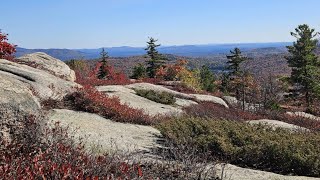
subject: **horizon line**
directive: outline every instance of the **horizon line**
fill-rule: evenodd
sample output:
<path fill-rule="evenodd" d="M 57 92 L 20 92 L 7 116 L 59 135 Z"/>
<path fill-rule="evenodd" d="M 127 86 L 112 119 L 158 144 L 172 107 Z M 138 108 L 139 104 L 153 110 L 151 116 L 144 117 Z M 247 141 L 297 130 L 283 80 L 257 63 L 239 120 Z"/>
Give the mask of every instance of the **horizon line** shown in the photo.
<path fill-rule="evenodd" d="M 214 45 L 212 46 L 227 45 L 236 45 L 253 44 L 269 44 L 275 43 L 273 44 L 280 43 L 291 43 L 293 42 L 285 41 L 273 41 L 271 42 L 245 42 L 223 43 L 219 43 L 195 44 L 190 44 L 172 45 L 162 45 L 160 42 L 161 46 L 158 48 L 167 47 L 171 47 L 188 46 L 207 46 Z M 91 48 L 32 48 L 17 46 L 17 48 L 30 49 L 58 49 L 63 50 L 61 49 L 74 50 L 83 50 L 83 49 L 87 50 L 94 49 L 111 48 L 120 48 L 124 47 L 135 48 L 145 48 L 145 46 L 134 46 L 125 45 L 121 46 L 110 46 Z"/>

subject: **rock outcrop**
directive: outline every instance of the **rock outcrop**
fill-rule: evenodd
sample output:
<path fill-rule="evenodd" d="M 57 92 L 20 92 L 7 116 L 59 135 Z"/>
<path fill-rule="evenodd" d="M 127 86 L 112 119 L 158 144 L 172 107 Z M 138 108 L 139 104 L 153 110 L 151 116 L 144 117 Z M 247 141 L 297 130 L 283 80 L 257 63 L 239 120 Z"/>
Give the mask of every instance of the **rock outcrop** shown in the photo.
<path fill-rule="evenodd" d="M 112 85 L 108 86 L 102 86 L 96 87 L 98 91 L 103 92 L 110 96 L 114 96 L 119 98 L 122 104 L 126 104 L 131 107 L 137 109 L 141 109 L 145 111 L 148 114 L 152 116 L 159 115 L 174 115 L 182 113 L 182 111 L 179 107 L 175 107 L 168 105 L 158 103 L 145 98 L 140 96 L 136 95 L 135 91 L 124 86 L 118 85 Z M 182 105 L 188 105 L 188 102 L 181 100 L 176 101 L 178 102 Z"/>
<path fill-rule="evenodd" d="M 308 119 L 320 121 L 320 117 L 315 116 L 311 114 L 303 112 L 287 112 L 285 113 L 291 116 L 295 116 L 303 118 L 308 118 Z"/>
<path fill-rule="evenodd" d="M 320 180 L 320 178 L 307 177 L 303 176 L 287 176 L 274 173 L 270 172 L 263 171 L 245 168 L 244 168 L 229 164 L 218 164 L 214 166 L 215 172 L 220 179 L 235 180 Z M 212 165 L 211 168 L 213 168 Z"/>
<path fill-rule="evenodd" d="M 158 145 L 157 141 L 161 135 L 159 131 L 153 127 L 115 122 L 101 117 L 99 115 L 81 112 L 77 112 L 69 110 L 59 109 L 55 109 L 50 112 L 48 116 L 49 120 L 55 122 L 59 122 L 63 126 L 69 126 L 71 132 L 76 129 L 75 135 L 77 137 L 83 137 L 87 147 L 100 145 L 102 147 L 101 151 L 124 151 L 135 152 L 146 151 L 150 151 L 150 148 L 156 148 Z"/>
<path fill-rule="evenodd" d="M 227 108 L 229 108 L 226 102 L 222 99 L 221 98 L 209 95 L 195 94 L 190 94 L 195 97 L 195 100 L 200 101 L 206 102 L 210 102 L 214 103 L 219 104 Z"/>
<path fill-rule="evenodd" d="M 76 78 L 75 73 L 75 72 L 68 67 L 64 62 L 58 59 L 52 57 L 46 54 L 41 52 L 37 52 L 37 53 L 28 54 L 20 57 L 15 60 L 20 64 L 26 64 L 34 67 L 38 69 L 43 70 L 63 79 L 74 82 Z"/>
<path fill-rule="evenodd" d="M 241 106 L 242 108 L 243 104 L 243 102 L 236 99 L 236 97 L 228 96 L 223 96 L 222 99 L 226 101 L 229 105 L 234 106 Z M 264 106 L 261 104 L 256 104 L 244 102 L 244 109 L 248 111 L 252 111 L 255 112 L 257 110 L 262 108 Z"/>
<path fill-rule="evenodd" d="M 180 114 L 183 112 L 181 108 L 196 104 L 200 102 L 206 101 L 216 103 L 228 108 L 228 106 L 221 98 L 209 95 L 193 94 L 187 94 L 175 91 L 167 88 L 160 85 L 156 85 L 148 83 L 133 83 L 135 84 L 125 85 L 126 86 L 118 85 L 100 86 L 96 87 L 98 91 L 106 93 L 107 95 L 114 96 L 118 97 L 120 99 L 121 103 L 126 104 L 134 108 L 142 109 L 150 115 L 175 115 Z M 174 95 L 176 99 L 176 103 L 173 105 L 168 105 L 162 104 L 152 101 L 140 96 L 136 95 L 135 90 L 152 90 L 158 92 L 166 92 Z"/>
<path fill-rule="evenodd" d="M 281 128 L 289 130 L 295 132 L 304 132 L 309 131 L 308 129 L 295 125 L 280 121 L 276 120 L 262 119 L 260 120 L 253 120 L 247 121 L 248 123 L 253 124 L 260 124 L 268 126 L 274 129 L 279 128 Z"/>
<path fill-rule="evenodd" d="M 187 94 L 179 92 L 172 90 L 160 85 L 156 85 L 148 83 L 135 83 L 133 84 L 127 85 L 125 86 L 126 88 L 142 90 L 152 90 L 158 92 L 166 92 L 172 94 L 176 97 L 184 99 L 194 99 L 194 96 Z"/>
<path fill-rule="evenodd" d="M 0 60 L 0 74 L 2 79 L 9 81 L 19 81 L 24 84 L 24 87 L 27 87 L 28 90 L 32 91 L 33 95 L 41 100 L 52 99 L 60 99 L 68 93 L 73 91 L 76 87 L 80 87 L 79 85 L 73 82 L 64 80 L 45 71 L 38 69 L 25 65 L 1 59 Z"/>
<path fill-rule="evenodd" d="M 39 66 L 32 67 L 25 65 L 30 63 L 21 64 L 2 59 L 0 59 L 0 136 L 4 137 L 9 140 L 13 132 L 15 128 L 20 127 L 22 122 L 26 116 L 33 115 L 38 117 L 41 113 L 41 108 L 40 103 L 42 100 L 53 99 L 59 100 L 65 95 L 73 91 L 79 85 L 71 81 L 61 79 L 63 73 L 54 75 L 49 74 L 60 68 L 55 67 L 63 67 L 63 63 L 56 59 L 50 58 L 48 56 L 48 67 L 43 59 L 39 59 Z M 36 55 L 32 55 L 33 66 L 38 59 L 35 59 Z M 55 60 L 58 65 L 53 66 Z M 43 58 L 46 57 L 42 52 Z M 34 68 L 39 67 L 40 69 Z"/>

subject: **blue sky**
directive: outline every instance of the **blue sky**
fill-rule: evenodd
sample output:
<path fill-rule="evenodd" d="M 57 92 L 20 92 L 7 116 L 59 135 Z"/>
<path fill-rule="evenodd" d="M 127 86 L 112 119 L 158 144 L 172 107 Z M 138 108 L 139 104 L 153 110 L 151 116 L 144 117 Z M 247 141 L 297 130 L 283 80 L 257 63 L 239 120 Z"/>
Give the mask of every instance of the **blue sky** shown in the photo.
<path fill-rule="evenodd" d="M 9 34 L 9 40 L 21 47 L 32 48 L 92 48 L 118 46 L 144 46 L 149 36 L 157 37 L 162 45 L 204 44 L 219 43 L 271 42 L 293 41 L 289 33 L 300 24 L 306 23 L 320 32 L 320 0 L 314 0 L 2 0 L 1 5 L 0 28 L 4 32 Z"/>

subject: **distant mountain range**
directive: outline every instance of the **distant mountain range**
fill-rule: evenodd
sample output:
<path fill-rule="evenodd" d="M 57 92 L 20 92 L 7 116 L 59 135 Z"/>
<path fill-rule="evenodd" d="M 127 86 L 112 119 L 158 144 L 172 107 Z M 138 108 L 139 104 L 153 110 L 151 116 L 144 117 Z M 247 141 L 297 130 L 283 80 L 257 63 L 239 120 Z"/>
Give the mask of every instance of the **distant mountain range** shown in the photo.
<path fill-rule="evenodd" d="M 198 57 L 202 57 L 220 54 L 224 54 L 229 53 L 230 50 L 236 47 L 240 48 L 243 51 L 249 51 L 254 50 L 255 53 L 259 52 L 264 53 L 281 53 L 286 52 L 285 46 L 293 44 L 288 42 L 278 42 L 276 43 L 251 43 L 229 44 L 219 44 L 197 45 L 168 46 L 163 46 L 159 47 L 159 52 L 165 54 L 171 54 L 181 56 Z M 101 48 L 95 49 L 29 49 L 17 47 L 16 57 L 35 52 L 43 52 L 48 54 L 54 57 L 62 60 L 79 59 L 81 58 L 86 59 L 95 59 L 100 56 Z M 117 47 L 105 48 L 111 57 L 123 57 L 136 56 L 145 54 L 144 47 L 135 47 L 123 46 L 121 47 Z"/>

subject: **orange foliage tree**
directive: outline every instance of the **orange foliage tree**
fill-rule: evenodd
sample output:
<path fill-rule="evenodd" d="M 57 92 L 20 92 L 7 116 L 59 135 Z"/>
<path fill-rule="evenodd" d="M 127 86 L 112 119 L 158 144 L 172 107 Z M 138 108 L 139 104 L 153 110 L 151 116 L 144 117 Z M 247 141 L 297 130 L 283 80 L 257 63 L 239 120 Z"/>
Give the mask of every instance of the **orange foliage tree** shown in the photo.
<path fill-rule="evenodd" d="M 122 85 L 129 84 L 130 82 L 129 78 L 122 72 L 121 71 L 117 71 L 113 66 L 109 65 L 104 66 L 102 67 L 102 63 L 100 62 L 97 63 L 94 68 L 92 68 L 84 61 L 78 61 L 81 62 L 80 65 L 75 66 L 74 70 L 76 74 L 77 79 L 76 82 L 83 85 L 97 86 L 102 85 Z M 107 76 L 103 79 L 99 79 L 97 76 L 98 72 L 102 70 L 100 69 L 105 67 L 104 71 L 107 72 Z"/>
<path fill-rule="evenodd" d="M 159 68 L 156 73 L 156 77 L 159 78 L 170 81 L 173 81 L 180 80 L 179 75 L 181 72 L 186 70 L 187 60 L 179 60 L 174 64 L 169 64 L 165 66 Z"/>

